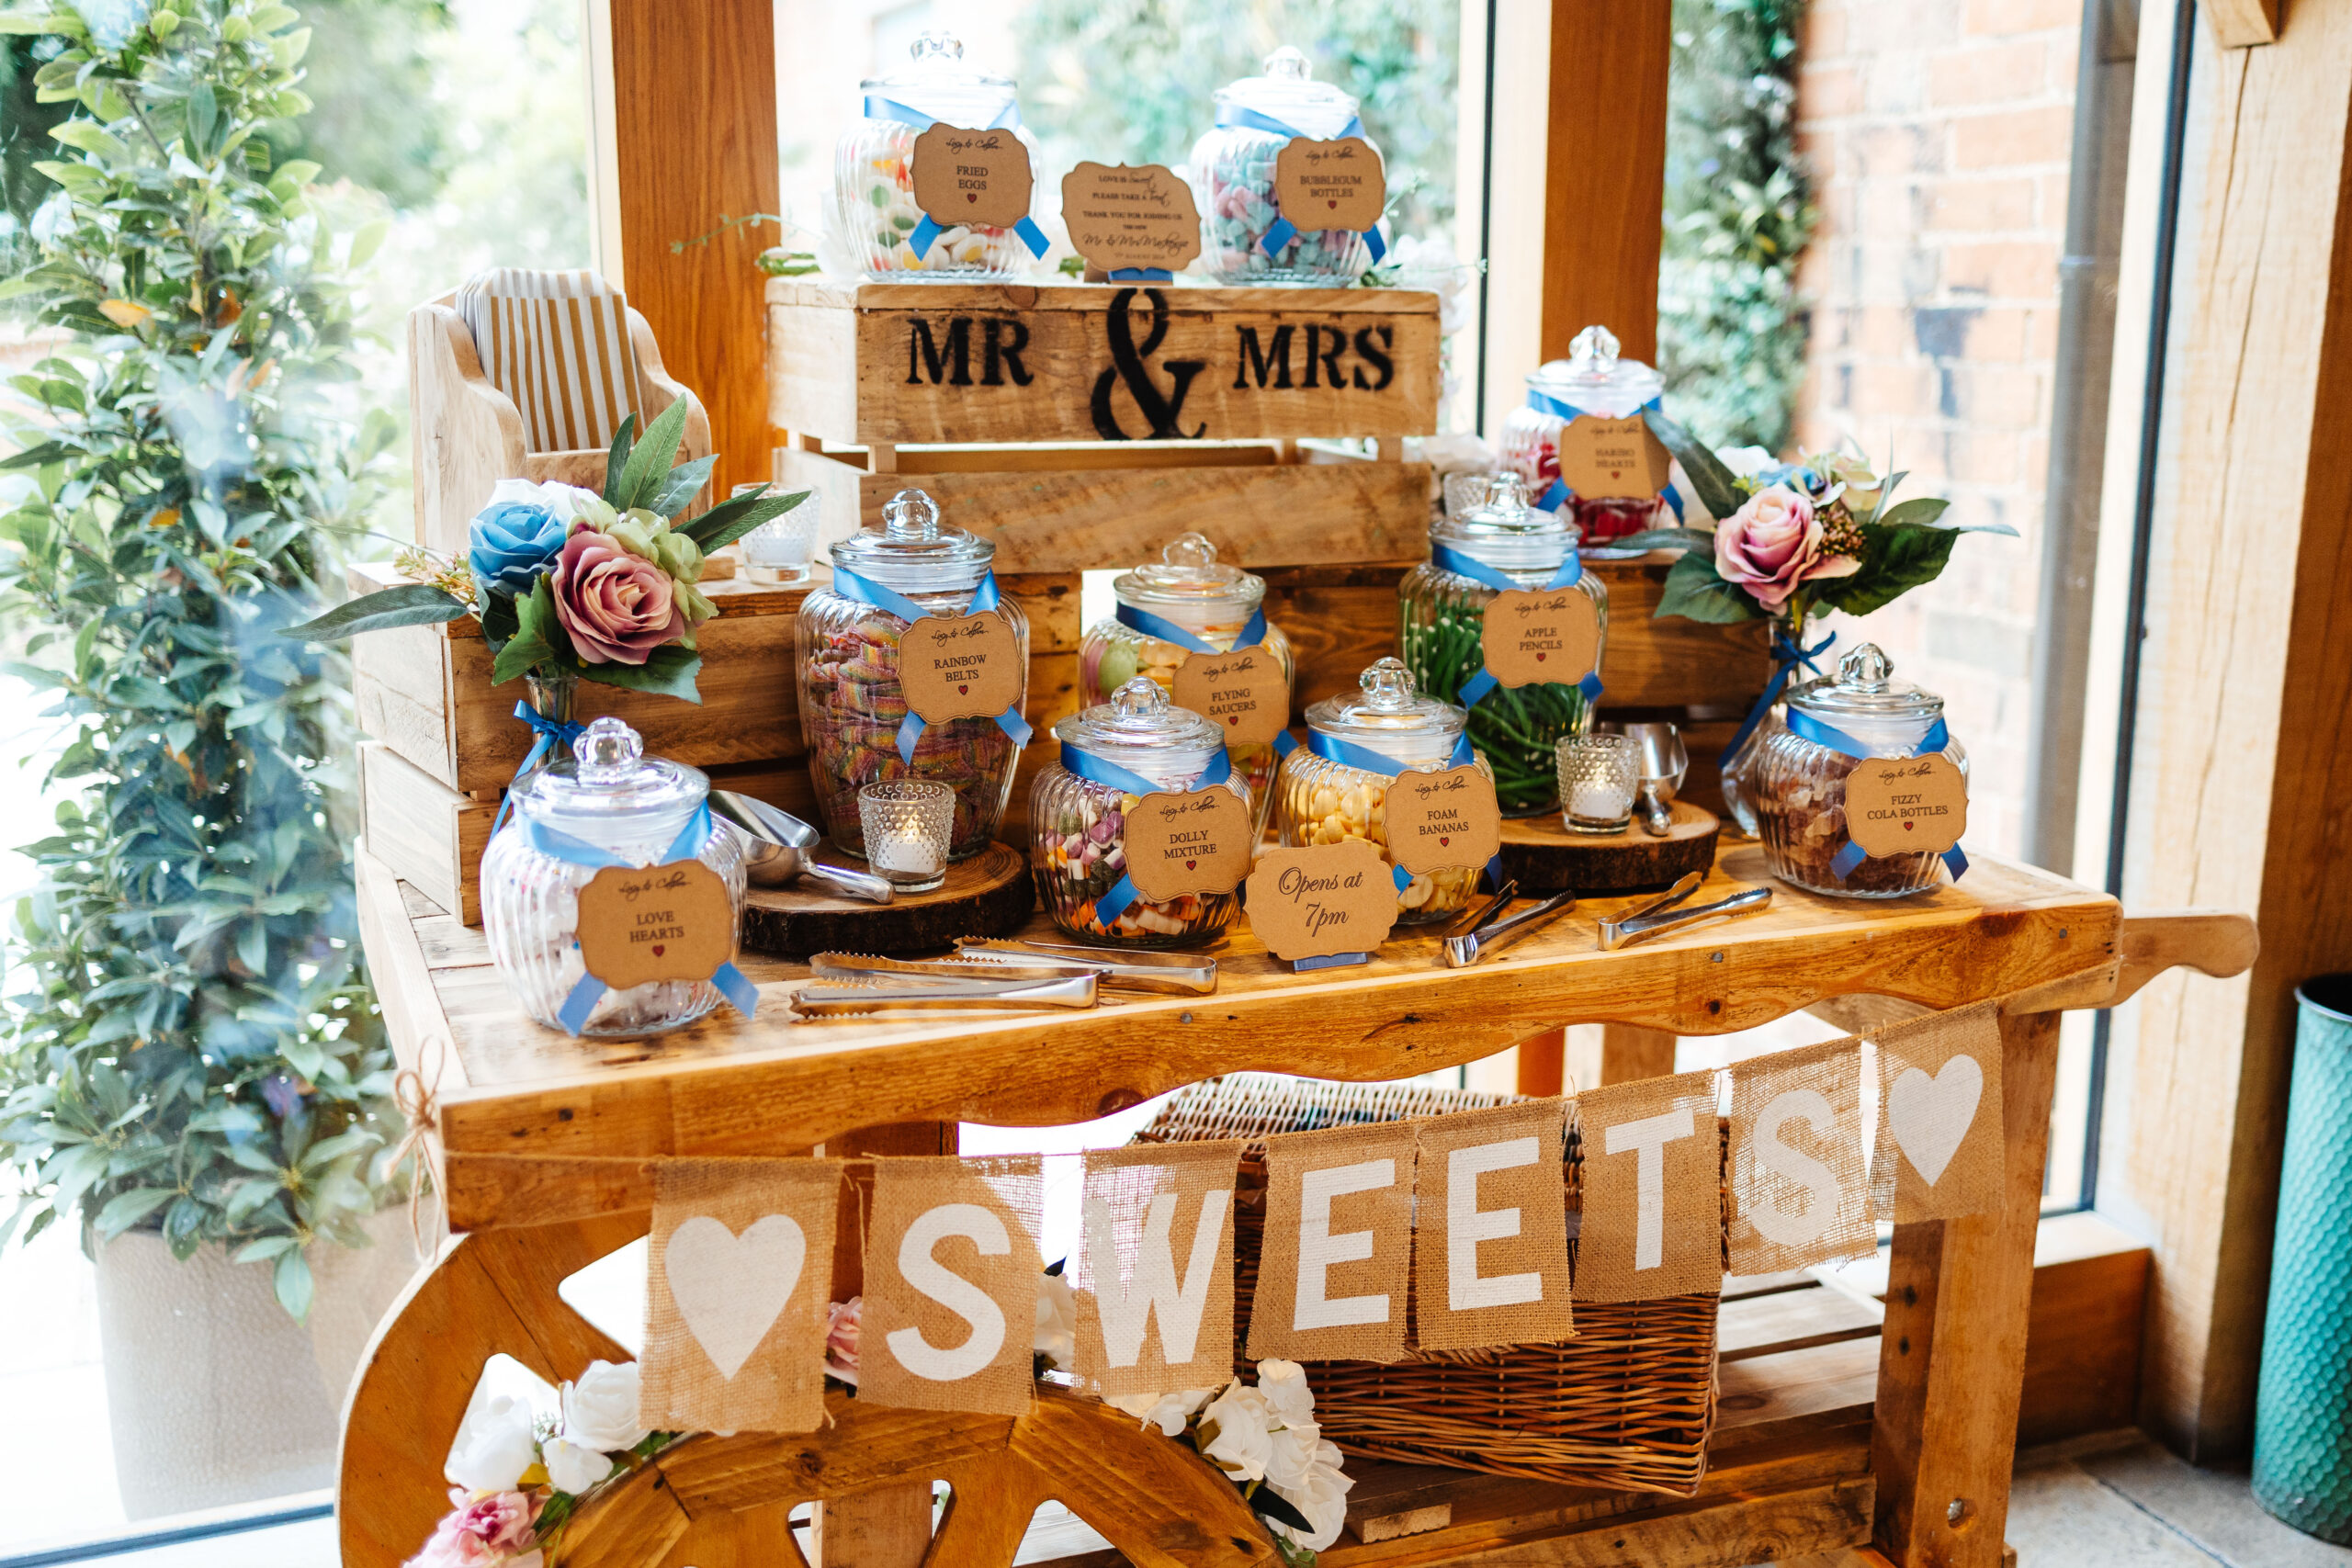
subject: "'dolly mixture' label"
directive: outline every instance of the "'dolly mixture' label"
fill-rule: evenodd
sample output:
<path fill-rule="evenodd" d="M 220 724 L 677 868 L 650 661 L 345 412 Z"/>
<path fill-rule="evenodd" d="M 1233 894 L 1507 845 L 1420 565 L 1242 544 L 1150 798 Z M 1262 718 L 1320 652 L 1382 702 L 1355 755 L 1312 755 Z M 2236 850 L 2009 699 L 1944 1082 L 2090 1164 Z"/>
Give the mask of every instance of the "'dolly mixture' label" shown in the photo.
<path fill-rule="evenodd" d="M 1144 795 L 1125 815 L 1123 837 L 1128 875 L 1146 900 L 1161 904 L 1188 894 L 1202 897 L 1230 892 L 1250 874 L 1254 837 L 1252 812 L 1238 792 L 1221 784 L 1193 793 L 1158 792 Z"/>

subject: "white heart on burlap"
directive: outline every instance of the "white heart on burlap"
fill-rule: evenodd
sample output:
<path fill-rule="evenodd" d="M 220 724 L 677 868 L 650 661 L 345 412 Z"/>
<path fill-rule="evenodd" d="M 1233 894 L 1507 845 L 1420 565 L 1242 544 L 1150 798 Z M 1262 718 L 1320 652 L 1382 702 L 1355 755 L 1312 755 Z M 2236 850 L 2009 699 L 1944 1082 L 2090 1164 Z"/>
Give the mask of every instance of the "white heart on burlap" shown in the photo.
<path fill-rule="evenodd" d="M 675 1227 L 663 1250 L 662 1265 L 671 1292 L 685 1325 L 724 1379 L 731 1380 L 756 1348 L 786 1305 L 802 1272 L 807 1243 L 800 1225 L 787 1215 L 769 1214 L 755 1221 L 738 1237 L 723 1223 L 707 1216 L 692 1216 Z"/>
<path fill-rule="evenodd" d="M 1936 1183 L 1963 1143 L 1981 1102 L 1984 1088 L 1984 1072 L 1973 1055 L 1954 1055 L 1933 1077 L 1919 1067 L 1907 1069 L 1897 1077 L 1888 1095 L 1887 1111 L 1896 1145 L 1931 1187 Z"/>

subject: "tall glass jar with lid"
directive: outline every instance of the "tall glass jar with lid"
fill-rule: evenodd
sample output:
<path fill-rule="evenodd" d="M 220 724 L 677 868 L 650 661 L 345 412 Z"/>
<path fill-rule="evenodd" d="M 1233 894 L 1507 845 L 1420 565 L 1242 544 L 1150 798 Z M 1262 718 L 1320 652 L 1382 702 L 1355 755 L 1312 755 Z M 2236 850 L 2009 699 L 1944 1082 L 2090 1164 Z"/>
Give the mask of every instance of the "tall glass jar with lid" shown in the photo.
<path fill-rule="evenodd" d="M 484 935 L 499 975 L 531 1018 L 548 1028 L 564 1028 L 561 1009 L 586 975 L 579 943 L 579 894 L 608 862 L 593 852 L 646 867 L 688 857 L 712 868 L 726 886 L 739 927 L 747 887 L 741 842 L 725 824 L 714 822 L 705 809 L 709 782 L 701 771 L 673 761 L 642 757 L 639 736 L 618 718 L 594 719 L 567 756 L 516 781 L 510 791 L 514 813 L 487 846 L 480 872 Z M 715 983 L 705 981 L 657 981 L 601 994 L 576 1032 L 590 1037 L 635 1037 L 673 1030 L 711 1011 L 723 998 Z"/>
<path fill-rule="evenodd" d="M 1776 875 L 1812 891 L 1841 897 L 1885 899 L 1917 893 L 1937 885 L 1939 855 L 1928 851 L 1862 859 L 1842 876 L 1834 863 L 1850 840 L 1846 811 L 1846 781 L 1862 761 L 1833 743 L 1850 740 L 1874 757 L 1903 758 L 1939 751 L 1967 775 L 1966 752 L 1945 728 L 1943 698 L 1893 677 L 1893 664 L 1876 645 L 1865 644 L 1845 656 L 1835 675 L 1819 677 L 1792 690 L 1787 700 L 1791 721 L 1769 716 L 1758 732 L 1747 784 L 1768 862 Z"/>
<path fill-rule="evenodd" d="M 1653 528 L 1671 525 L 1674 519 L 1662 492 L 1623 494 L 1573 493 L 1562 477 L 1559 445 L 1562 429 L 1577 418 L 1622 419 L 1639 413 L 1663 392 L 1663 377 L 1647 364 L 1620 357 L 1618 339 L 1603 326 L 1586 327 L 1572 342 L 1570 359 L 1549 361 L 1527 377 L 1527 404 L 1508 413 L 1501 435 L 1502 461 L 1523 476 L 1537 507 L 1564 510 L 1577 525 L 1588 547 Z"/>
<path fill-rule="evenodd" d="M 1087 702 L 1108 702 L 1131 678 L 1147 676 L 1174 696 L 1179 674 L 1194 657 L 1216 656 L 1262 646 L 1281 671 L 1280 714 L 1255 711 L 1268 694 L 1258 690 L 1248 712 L 1227 711 L 1213 716 L 1227 723 L 1227 748 L 1235 772 L 1247 784 L 1255 807 L 1257 831 L 1262 836 L 1271 810 L 1272 778 L 1284 742 L 1261 739 L 1236 739 L 1233 728 L 1286 725 L 1295 661 L 1287 637 L 1261 612 L 1267 585 L 1261 578 L 1217 559 L 1216 546 L 1199 533 L 1185 533 L 1164 547 L 1160 561 L 1142 563 L 1114 580 L 1117 613 L 1087 629 L 1080 652 L 1080 688 Z"/>
<path fill-rule="evenodd" d="M 1461 708 L 1419 694 L 1411 672 L 1397 659 L 1385 657 L 1362 673 L 1358 694 L 1335 696 L 1311 705 L 1306 713 L 1311 740 L 1284 760 L 1277 783 L 1276 825 L 1282 845 L 1297 847 L 1362 839 L 1374 843 L 1390 864 L 1385 811 L 1389 783 L 1407 769 L 1441 770 L 1468 762 L 1492 775 L 1485 758 L 1476 756 L 1464 734 L 1465 715 Z M 1398 891 L 1398 925 L 1423 924 L 1451 917 L 1468 905 L 1476 895 L 1481 869 L 1465 867 L 1414 876 Z"/>
<path fill-rule="evenodd" d="M 802 728 L 812 781 L 827 834 L 843 852 L 863 858 L 865 848 L 857 796 L 865 784 L 913 777 L 945 783 L 956 794 L 949 856 L 957 861 L 979 854 L 992 838 L 1005 810 L 1027 728 L 1018 721 L 1018 700 L 1011 721 L 984 716 L 929 724 L 910 736 L 909 711 L 900 682 L 900 639 L 915 619 L 992 610 L 1011 625 L 1023 670 L 1020 698 L 1025 702 L 1029 626 L 1017 603 L 1001 597 L 990 567 L 995 542 L 944 524 L 928 494 L 908 489 L 886 504 L 884 527 L 863 529 L 831 547 L 834 580 L 804 599 L 796 624 L 796 662 Z"/>
<path fill-rule="evenodd" d="M 1038 142 L 1021 124 L 1013 80 L 965 64 L 963 44 L 951 31 L 924 31 L 910 47 L 908 65 L 861 83 L 864 113 L 847 126 L 837 142 L 835 199 L 840 234 L 868 277 L 897 281 L 929 279 L 967 282 L 1023 277 L 1035 259 L 1014 229 L 965 223 L 946 226 L 919 253 L 913 241 L 924 228 L 925 214 L 915 201 L 911 160 L 917 137 L 935 122 L 968 130 L 1008 130 L 1028 148 L 1035 175 Z M 1030 216 L 1035 216 L 1041 182 L 1033 183 Z"/>
<path fill-rule="evenodd" d="M 1311 63 L 1300 51 L 1285 45 L 1265 57 L 1260 75 L 1238 79 L 1215 93 L 1216 124 L 1197 140 L 1191 154 L 1190 179 L 1203 219 L 1203 253 L 1197 269 L 1227 284 L 1340 287 L 1351 284 L 1373 262 L 1365 236 L 1357 231 L 1313 229 L 1306 218 L 1294 217 L 1295 236 L 1269 250 L 1263 243 L 1283 217 L 1275 195 L 1275 163 L 1283 146 L 1297 137 L 1323 141 L 1365 136 L 1356 98 L 1331 84 L 1313 80 Z"/>
<path fill-rule="evenodd" d="M 1566 516 L 1530 506 L 1525 484 L 1515 471 L 1493 476 L 1482 502 L 1431 525 L 1430 558 L 1408 574 L 1399 588 L 1399 649 L 1421 694 L 1459 704 L 1474 681 L 1481 688 L 1468 706 L 1468 736 L 1495 774 L 1498 805 L 1507 816 L 1530 816 L 1551 810 L 1559 803 L 1555 753 L 1559 738 L 1589 730 L 1593 707 L 1574 671 L 1562 682 L 1532 682 L 1514 687 L 1486 680 L 1482 639 L 1487 607 L 1504 591 L 1569 587 L 1590 601 L 1601 634 L 1593 657 L 1597 671 L 1607 637 L 1607 586 L 1579 561 L 1577 526 Z"/>
<path fill-rule="evenodd" d="M 1129 947 L 1174 947 L 1211 941 L 1231 925 L 1238 909 L 1238 893 L 1186 894 L 1159 903 L 1145 898 L 1127 878 L 1125 818 L 1148 792 L 1183 792 L 1226 784 L 1250 803 L 1249 787 L 1228 768 L 1220 727 L 1201 715 L 1171 705 L 1160 684 L 1138 675 L 1123 683 L 1111 701 L 1059 721 L 1054 728 L 1062 756 L 1037 773 L 1030 798 L 1033 873 L 1043 903 L 1059 928 L 1089 943 Z M 1119 887 L 1128 896 L 1110 898 Z"/>

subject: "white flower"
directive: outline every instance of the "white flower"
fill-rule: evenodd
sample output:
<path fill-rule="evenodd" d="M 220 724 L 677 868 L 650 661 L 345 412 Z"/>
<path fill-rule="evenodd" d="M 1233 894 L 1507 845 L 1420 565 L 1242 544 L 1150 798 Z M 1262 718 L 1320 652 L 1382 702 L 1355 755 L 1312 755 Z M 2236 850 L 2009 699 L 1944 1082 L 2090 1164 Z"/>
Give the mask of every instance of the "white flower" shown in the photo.
<path fill-rule="evenodd" d="M 1211 1438 L 1201 1450 L 1207 1458 L 1237 1481 L 1262 1480 L 1272 1448 L 1270 1428 L 1276 1424 L 1261 1395 L 1236 1381 L 1202 1411 L 1201 1435 Z"/>
<path fill-rule="evenodd" d="M 1069 1371 L 1075 1365 L 1075 1324 L 1076 1309 L 1074 1291 L 1066 1274 L 1041 1274 L 1035 1310 L 1033 1351 L 1045 1355 L 1052 1366 Z"/>
<path fill-rule="evenodd" d="M 1304 1481 L 1295 1486 L 1274 1482 L 1274 1491 L 1310 1521 L 1312 1531 L 1302 1535 L 1295 1528 L 1271 1522 L 1271 1528 L 1308 1550 L 1318 1551 L 1332 1545 L 1344 1527 L 1347 1510 L 1346 1496 L 1353 1483 L 1340 1469 L 1342 1456 L 1333 1444 L 1318 1443 L 1314 1460 Z"/>
<path fill-rule="evenodd" d="M 527 1404 L 508 1396 L 499 1396 L 492 1401 L 450 1455 L 444 1471 L 451 1483 L 472 1492 L 501 1492 L 514 1490 L 523 1473 L 534 1462 L 536 1444 L 532 1412 Z"/>
<path fill-rule="evenodd" d="M 636 1362 L 614 1363 L 594 1360 L 576 1382 L 562 1385 L 560 1436 L 571 1442 L 602 1453 L 627 1451 L 644 1440 L 650 1432 L 639 1421 L 640 1372 Z"/>
<path fill-rule="evenodd" d="M 1266 1462 L 1266 1480 L 1277 1487 L 1305 1487 L 1308 1483 L 1319 1448 L 1319 1426 L 1311 1422 L 1287 1424 L 1269 1435 L 1269 1456 Z"/>
<path fill-rule="evenodd" d="M 549 1439 L 543 1447 L 542 1459 L 552 1484 L 560 1491 L 577 1495 L 584 1494 L 611 1474 L 616 1467 L 605 1452 L 561 1437 Z"/>
<path fill-rule="evenodd" d="M 506 501 L 544 507 L 563 519 L 583 523 L 599 531 L 607 530 L 618 518 L 614 509 L 595 491 L 554 481 L 536 482 L 515 477 L 498 480 L 482 511 Z"/>
<path fill-rule="evenodd" d="M 1721 448 L 1715 455 L 1736 478 L 1752 478 L 1765 471 L 1781 466 L 1780 459 L 1766 448 L 1757 446 Z"/>
<path fill-rule="evenodd" d="M 1288 1426 L 1310 1425 L 1314 1420 L 1314 1398 L 1303 1367 L 1295 1361 L 1270 1358 L 1257 1362 L 1257 1389 L 1269 1407 Z"/>
<path fill-rule="evenodd" d="M 1158 1426 L 1163 1436 L 1175 1438 L 1182 1436 L 1189 1417 L 1216 1393 L 1213 1387 L 1168 1393 L 1107 1396 L 1104 1403 L 1138 1418 L 1143 1426 Z"/>

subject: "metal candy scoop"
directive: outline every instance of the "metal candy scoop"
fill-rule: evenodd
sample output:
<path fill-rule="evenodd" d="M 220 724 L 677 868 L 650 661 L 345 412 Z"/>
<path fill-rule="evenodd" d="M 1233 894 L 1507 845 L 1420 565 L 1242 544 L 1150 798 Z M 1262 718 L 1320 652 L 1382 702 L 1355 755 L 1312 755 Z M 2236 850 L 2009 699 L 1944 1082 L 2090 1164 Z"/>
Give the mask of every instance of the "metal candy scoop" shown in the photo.
<path fill-rule="evenodd" d="M 1611 952 L 1638 938 L 1720 915 L 1729 915 L 1768 904 L 1772 893 L 1769 886 L 1750 888 L 1709 904 L 1684 908 L 1675 908 L 1701 885 L 1704 874 L 1693 870 L 1677 882 L 1666 892 L 1622 914 L 1599 920 L 1600 948 Z"/>
<path fill-rule="evenodd" d="M 744 842 L 747 880 L 759 886 L 783 886 L 803 877 L 845 896 L 881 905 L 892 902 L 892 885 L 882 877 L 821 864 L 809 858 L 820 837 L 817 829 L 784 810 L 737 792 L 713 787 L 708 797 L 711 810 L 736 829 Z"/>
<path fill-rule="evenodd" d="M 1671 806 L 1686 776 L 1689 754 L 1676 726 L 1668 722 L 1640 722 L 1622 725 L 1622 732 L 1634 741 L 1636 753 L 1637 795 L 1633 812 L 1650 836 L 1666 837 L 1671 829 Z"/>

